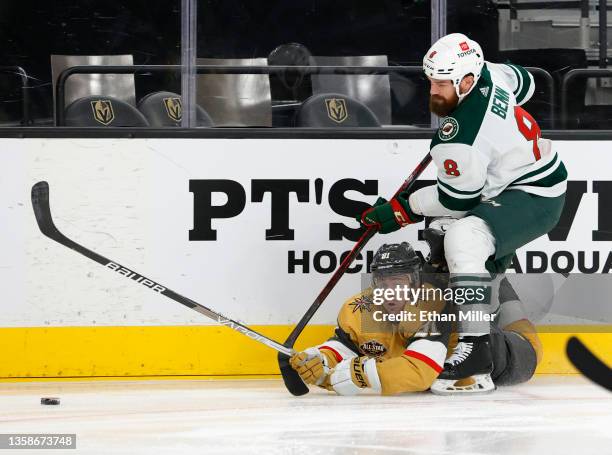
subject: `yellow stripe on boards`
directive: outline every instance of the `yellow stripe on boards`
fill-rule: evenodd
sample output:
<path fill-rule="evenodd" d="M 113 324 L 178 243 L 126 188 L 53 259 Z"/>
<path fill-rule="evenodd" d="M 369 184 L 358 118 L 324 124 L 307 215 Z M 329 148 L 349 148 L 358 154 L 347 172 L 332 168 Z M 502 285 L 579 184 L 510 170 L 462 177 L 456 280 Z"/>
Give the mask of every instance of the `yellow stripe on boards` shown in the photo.
<path fill-rule="evenodd" d="M 577 336 L 592 352 L 609 366 L 612 365 L 612 326 L 544 326 L 538 328 L 538 335 L 542 342 L 544 349 L 542 360 L 535 373 L 544 374 L 577 374 L 578 372 L 568 359 L 566 353 L 566 346 L 567 342 L 571 336 Z"/>
<path fill-rule="evenodd" d="M 66 327 L 6 328 L 0 329 L 0 352 L 4 353 L 0 366 L 0 378 L 32 377 L 164 376 L 175 375 L 266 375 L 279 373 L 275 351 L 232 330 L 218 326 L 140 326 L 114 327 Z M 298 341 L 297 347 L 302 348 L 318 343 L 333 334 L 333 326 L 309 326 Z M 287 326 L 253 326 L 255 330 L 280 342 L 284 341 L 293 327 Z"/>
<path fill-rule="evenodd" d="M 51 378 L 110 378 L 131 377 L 137 379 L 145 377 L 183 377 L 191 379 L 195 376 L 244 376 L 279 375 L 275 351 L 249 339 L 228 328 L 216 326 L 131 326 L 127 327 L 58 327 L 0 328 L 0 350 L 2 357 L 0 364 L 0 380 Z M 577 372 L 565 357 L 565 344 L 571 334 L 578 333 L 581 340 L 610 366 L 612 359 L 612 328 L 606 327 L 595 333 L 593 327 L 576 327 L 547 328 L 538 333 L 544 346 L 544 356 L 537 372 L 543 374 L 568 374 Z M 308 326 L 298 341 L 297 348 L 301 349 L 320 343 L 333 334 L 333 326 L 314 326 Z M 293 326 L 255 326 L 252 328 L 282 343 Z"/>

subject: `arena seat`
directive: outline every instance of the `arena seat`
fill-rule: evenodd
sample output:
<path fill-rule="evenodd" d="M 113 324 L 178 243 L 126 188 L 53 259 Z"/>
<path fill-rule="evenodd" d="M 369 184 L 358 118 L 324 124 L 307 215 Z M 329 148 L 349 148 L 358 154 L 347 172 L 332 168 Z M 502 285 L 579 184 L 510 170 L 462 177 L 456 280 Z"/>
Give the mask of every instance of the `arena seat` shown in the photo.
<path fill-rule="evenodd" d="M 372 75 L 345 75 L 323 74 L 313 74 L 311 78 L 313 94 L 340 93 L 364 103 L 373 112 L 382 124 L 388 125 L 392 124 L 391 113 L 391 98 L 390 79 L 388 74 Z M 311 65 L 328 66 L 388 66 L 388 59 L 386 55 L 373 55 L 369 56 L 313 56 Z"/>
<path fill-rule="evenodd" d="M 249 74 L 246 67 L 244 74 L 197 74 L 197 103 L 203 107 L 210 116 L 216 126 L 252 127 L 259 126 L 268 127 L 272 126 L 272 118 L 271 95 L 269 78 L 267 74 Z M 243 59 L 231 59 L 197 58 L 197 65 L 244 66 L 267 66 L 267 58 Z"/>
<path fill-rule="evenodd" d="M 128 103 L 112 97 L 104 96 L 89 96 L 77 100 L 73 102 L 66 108 L 65 117 L 65 126 L 76 127 L 147 127 L 149 124 L 145 116 L 134 107 Z"/>
<path fill-rule="evenodd" d="M 151 127 L 180 127 L 182 118 L 182 103 L 181 96 L 172 92 L 161 91 L 151 93 L 142 98 L 138 104 L 138 109 L 146 117 Z M 210 127 L 214 126 L 212 120 L 205 110 L 200 106 L 196 104 L 196 125 L 199 127 Z"/>
<path fill-rule="evenodd" d="M 427 128 L 431 126 L 431 115 L 428 104 L 429 100 L 429 83 L 424 74 L 416 76 L 410 76 L 396 72 L 392 72 L 389 76 L 391 89 L 391 107 L 393 115 L 393 124 L 397 125 Z"/>
<path fill-rule="evenodd" d="M 549 72 L 554 79 L 557 104 L 556 113 L 556 127 L 560 127 L 560 90 L 563 77 L 569 70 L 579 68 L 586 68 L 588 64 L 585 51 L 581 49 L 547 48 L 543 49 L 525 49 L 498 51 L 499 64 L 509 62 L 528 67 L 539 67 Z M 536 88 L 532 99 L 524 106 L 537 120 L 541 128 L 546 129 L 550 128 L 549 107 L 545 87 L 536 79 Z M 571 113 L 571 118 L 575 119 L 584 108 L 584 104 L 586 92 L 586 80 L 583 79 L 572 85 L 572 96 L 569 101 L 569 109 Z M 575 123 L 572 127 L 578 127 Z"/>
<path fill-rule="evenodd" d="M 309 98 L 304 102 L 297 115 L 297 127 L 304 127 L 335 128 L 350 127 L 380 127 L 381 125 L 378 119 L 371 109 L 361 102 L 344 95 L 336 93 L 327 93 L 315 95 Z"/>
<path fill-rule="evenodd" d="M 93 95 L 112 97 L 135 106 L 135 79 L 134 74 L 74 74 L 66 81 L 64 102 L 64 106 L 68 106 L 76 100 Z M 72 66 L 91 65 L 129 66 L 133 64 L 133 55 L 51 55 L 51 63 L 53 87 L 54 107 L 55 105 L 55 92 L 57 80 L 62 71 Z"/>
<path fill-rule="evenodd" d="M 312 95 L 311 76 L 295 70 L 289 69 L 282 71 L 269 74 L 272 103 L 273 126 L 278 127 L 293 127 L 297 111 L 303 102 Z M 310 66 L 312 54 L 305 46 L 299 43 L 286 43 L 278 46 L 270 52 L 267 59 L 270 66 Z"/>
<path fill-rule="evenodd" d="M 270 73 L 272 95 L 274 100 L 289 100 L 293 102 L 302 101 L 313 93 L 311 93 L 310 80 L 301 72 L 289 69 L 278 73 Z M 311 63 L 312 55 L 306 46 L 299 43 L 286 43 L 278 46 L 270 52 L 267 58 L 269 66 L 309 66 Z M 308 95 L 303 97 L 304 89 L 308 90 Z"/>

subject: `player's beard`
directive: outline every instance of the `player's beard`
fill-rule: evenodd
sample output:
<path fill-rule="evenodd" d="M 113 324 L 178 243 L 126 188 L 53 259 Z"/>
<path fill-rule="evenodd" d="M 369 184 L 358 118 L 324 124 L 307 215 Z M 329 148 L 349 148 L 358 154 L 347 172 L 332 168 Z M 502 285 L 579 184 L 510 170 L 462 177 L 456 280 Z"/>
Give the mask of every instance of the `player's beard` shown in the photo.
<path fill-rule="evenodd" d="M 439 95 L 430 95 L 429 102 L 429 108 L 431 112 L 440 117 L 445 117 L 449 115 L 456 107 L 458 103 L 459 99 L 455 92 L 453 92 L 452 96 L 449 100 Z"/>

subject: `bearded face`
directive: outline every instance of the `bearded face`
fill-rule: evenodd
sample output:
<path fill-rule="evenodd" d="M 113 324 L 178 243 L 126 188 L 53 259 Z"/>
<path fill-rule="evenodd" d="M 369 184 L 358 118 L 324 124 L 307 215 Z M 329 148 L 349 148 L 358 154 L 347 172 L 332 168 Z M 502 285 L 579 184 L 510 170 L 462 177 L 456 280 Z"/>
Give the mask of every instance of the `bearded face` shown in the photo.
<path fill-rule="evenodd" d="M 430 89 L 429 108 L 432 113 L 440 117 L 446 117 L 456 108 L 459 102 L 459 98 L 454 87 L 451 80 L 441 80 L 429 78 L 430 84 Z M 460 85 L 460 93 L 466 93 L 475 81 L 471 74 L 464 77 Z"/>
<path fill-rule="evenodd" d="M 447 116 L 457 107 L 459 99 L 456 93 L 453 88 L 452 92 L 447 97 L 440 95 L 430 95 L 429 102 L 429 108 L 432 113 L 442 118 Z"/>

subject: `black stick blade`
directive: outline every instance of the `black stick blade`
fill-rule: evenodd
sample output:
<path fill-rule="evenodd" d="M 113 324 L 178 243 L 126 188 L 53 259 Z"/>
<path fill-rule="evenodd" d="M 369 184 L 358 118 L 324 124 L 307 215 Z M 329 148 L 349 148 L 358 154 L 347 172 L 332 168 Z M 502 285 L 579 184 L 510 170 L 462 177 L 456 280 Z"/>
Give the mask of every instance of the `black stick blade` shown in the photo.
<path fill-rule="evenodd" d="M 73 243 L 61 233 L 54 224 L 50 209 L 49 194 L 49 184 L 45 181 L 40 181 L 33 185 L 31 192 L 31 199 L 35 217 L 40 230 L 45 236 L 64 244 Z"/>
<path fill-rule="evenodd" d="M 301 396 L 307 394 L 309 391 L 308 387 L 301 379 L 298 373 L 293 369 L 289 363 L 289 357 L 282 353 L 278 353 L 278 360 L 279 366 L 284 383 L 289 392 L 295 396 Z"/>
<path fill-rule="evenodd" d="M 48 182 L 44 181 L 40 181 L 32 186 L 31 195 L 32 203 L 35 207 L 38 206 L 49 206 L 49 187 Z"/>
<path fill-rule="evenodd" d="M 54 234 L 59 233 L 55 227 L 51 216 L 49 200 L 49 184 L 45 181 L 40 181 L 33 185 L 31 192 L 32 205 L 37 223 L 42 233 L 49 237 L 54 237 Z"/>
<path fill-rule="evenodd" d="M 592 381 L 612 392 L 612 369 L 608 367 L 599 359 L 576 337 L 571 337 L 568 342 L 566 348 L 566 352 L 568 357 L 574 366 L 585 376 Z"/>

